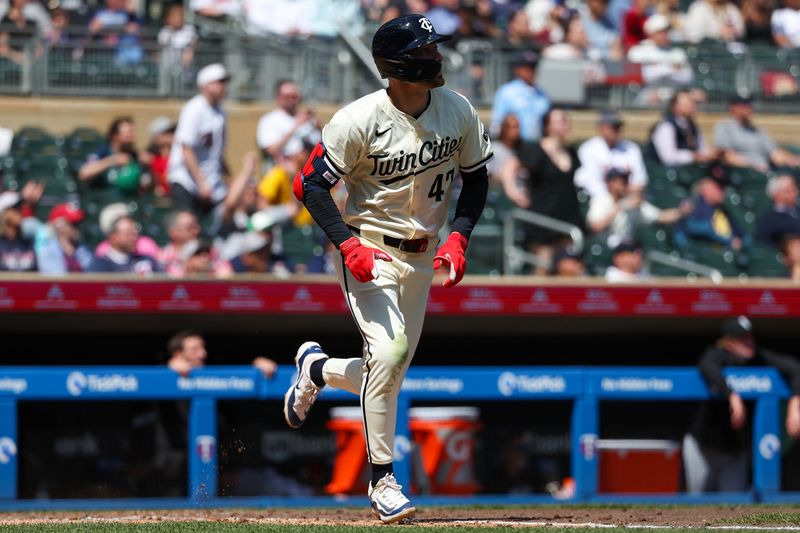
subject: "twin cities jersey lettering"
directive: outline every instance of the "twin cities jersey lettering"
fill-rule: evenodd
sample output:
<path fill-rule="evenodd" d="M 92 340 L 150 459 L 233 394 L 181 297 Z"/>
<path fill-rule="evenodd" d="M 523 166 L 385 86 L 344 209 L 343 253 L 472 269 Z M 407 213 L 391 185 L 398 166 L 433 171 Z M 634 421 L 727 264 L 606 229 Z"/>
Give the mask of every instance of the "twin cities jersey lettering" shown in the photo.
<path fill-rule="evenodd" d="M 377 231 L 389 236 L 402 239 L 429 238 L 436 236 L 446 219 L 453 180 L 462 172 L 471 172 L 486 164 L 492 156 L 489 138 L 475 110 L 464 97 L 446 88 L 431 90 L 430 102 L 425 111 L 416 119 L 398 110 L 391 102 L 386 90 L 380 90 L 363 97 L 340 110 L 324 128 L 322 136 L 328 162 L 341 174 L 347 186 L 348 198 L 343 216 L 346 223 L 364 230 Z"/>

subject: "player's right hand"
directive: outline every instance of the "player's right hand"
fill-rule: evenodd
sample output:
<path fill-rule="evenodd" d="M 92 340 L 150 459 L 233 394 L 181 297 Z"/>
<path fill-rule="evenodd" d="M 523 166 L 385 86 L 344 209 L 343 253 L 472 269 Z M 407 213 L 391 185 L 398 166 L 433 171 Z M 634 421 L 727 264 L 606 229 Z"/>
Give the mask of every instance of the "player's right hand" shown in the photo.
<path fill-rule="evenodd" d="M 745 426 L 746 418 L 746 411 L 744 403 L 738 393 L 733 392 L 728 396 L 731 419 L 731 426 L 737 430 Z"/>
<path fill-rule="evenodd" d="M 357 237 L 351 237 L 341 244 L 339 249 L 343 256 L 345 261 L 345 265 L 357 280 L 362 283 L 370 281 L 378 277 L 378 272 L 376 260 L 380 260 L 391 262 L 392 258 L 384 252 L 378 249 L 364 246 Z"/>

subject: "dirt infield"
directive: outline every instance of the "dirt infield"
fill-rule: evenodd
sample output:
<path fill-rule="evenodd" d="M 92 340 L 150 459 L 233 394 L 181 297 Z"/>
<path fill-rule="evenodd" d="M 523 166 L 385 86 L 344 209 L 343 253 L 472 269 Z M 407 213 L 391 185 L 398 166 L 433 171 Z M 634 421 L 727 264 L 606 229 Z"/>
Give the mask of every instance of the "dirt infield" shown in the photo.
<path fill-rule="evenodd" d="M 754 506 L 651 506 L 565 506 L 561 507 L 541 506 L 499 508 L 477 507 L 420 508 L 413 524 L 418 526 L 439 527 L 448 526 L 515 527 L 543 526 L 564 527 L 687 527 L 698 528 L 725 523 L 737 519 L 745 519 L 738 524 L 746 524 L 749 516 L 798 512 L 798 507 Z M 173 521 L 265 524 L 373 526 L 377 524 L 368 509 L 352 507 L 336 508 L 290 509 L 248 509 L 90 512 L 12 513 L 0 513 L 0 525 L 58 523 L 96 523 L 100 522 L 139 523 Z M 759 526 L 770 525 L 760 521 Z"/>

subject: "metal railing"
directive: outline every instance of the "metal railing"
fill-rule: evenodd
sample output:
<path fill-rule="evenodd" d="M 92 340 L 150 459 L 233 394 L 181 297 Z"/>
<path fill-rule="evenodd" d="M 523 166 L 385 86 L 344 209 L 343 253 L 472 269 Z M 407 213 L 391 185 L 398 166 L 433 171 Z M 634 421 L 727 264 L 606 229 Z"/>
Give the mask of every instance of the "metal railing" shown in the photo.
<path fill-rule="evenodd" d="M 87 42 L 79 37 L 52 44 L 36 37 L 15 44 L 24 51 L 21 63 L 0 57 L 0 94 L 164 97 L 183 98 L 195 93 L 194 76 L 200 66 L 222 60 L 232 71 L 231 97 L 240 100 L 271 99 L 274 81 L 286 77 L 299 80 L 308 101 L 347 102 L 381 86 L 369 53 L 369 35 L 359 36 L 343 25 L 337 38 L 317 37 L 299 38 L 277 35 L 252 35 L 240 24 L 200 28 L 201 37 L 192 61 L 184 66 L 177 56 L 158 46 L 153 30 L 144 29 L 142 35 L 123 46 L 109 47 L 98 41 Z M 733 92 L 748 92 L 762 110 L 774 112 L 797 112 L 800 101 L 800 50 L 778 49 L 770 46 L 706 42 L 683 46 L 694 72 L 693 86 L 706 94 L 705 110 L 722 110 Z M 512 65 L 519 52 L 495 40 L 462 39 L 452 47 L 442 47 L 445 58 L 444 70 L 450 87 L 467 96 L 476 106 L 490 106 L 497 88 L 512 77 Z M 654 87 L 644 87 L 635 74 L 637 66 L 619 62 L 602 64 L 611 81 L 584 85 L 580 92 L 552 90 L 565 82 L 560 76 L 561 68 L 543 69 L 540 83 L 549 88 L 553 101 L 573 106 L 639 108 L 653 106 L 644 96 Z M 85 28 L 73 28 L 68 35 L 81 35 Z"/>
<path fill-rule="evenodd" d="M 517 273 L 522 266 L 527 264 L 546 269 L 550 268 L 550 262 L 544 260 L 516 245 L 516 231 L 518 222 L 546 229 L 569 236 L 572 240 L 572 249 L 577 254 L 582 253 L 584 246 L 583 232 L 577 226 L 537 213 L 518 208 L 514 208 L 510 211 L 505 219 L 503 229 L 503 274 L 510 274 Z"/>
<path fill-rule="evenodd" d="M 686 272 L 690 275 L 699 275 L 705 277 L 710 278 L 713 283 L 718 284 L 723 281 L 723 276 L 720 271 L 711 267 L 669 254 L 655 250 L 651 250 L 646 253 L 644 259 L 644 268 L 649 271 L 651 263 L 656 263 Z"/>

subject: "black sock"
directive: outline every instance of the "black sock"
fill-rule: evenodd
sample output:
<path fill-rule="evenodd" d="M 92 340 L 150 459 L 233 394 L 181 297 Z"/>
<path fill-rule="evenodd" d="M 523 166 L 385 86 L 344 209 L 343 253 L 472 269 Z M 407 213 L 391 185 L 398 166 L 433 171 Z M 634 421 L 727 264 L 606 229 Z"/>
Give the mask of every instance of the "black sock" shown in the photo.
<path fill-rule="evenodd" d="M 372 483 L 372 487 L 375 487 L 378 481 L 386 475 L 386 474 L 393 473 L 393 466 L 392 462 L 387 464 L 371 464 L 372 477 L 371 481 Z"/>
<path fill-rule="evenodd" d="M 321 388 L 326 385 L 323 375 L 323 367 L 328 358 L 321 358 L 311 364 L 309 369 L 310 377 L 312 381 L 317 387 Z"/>

